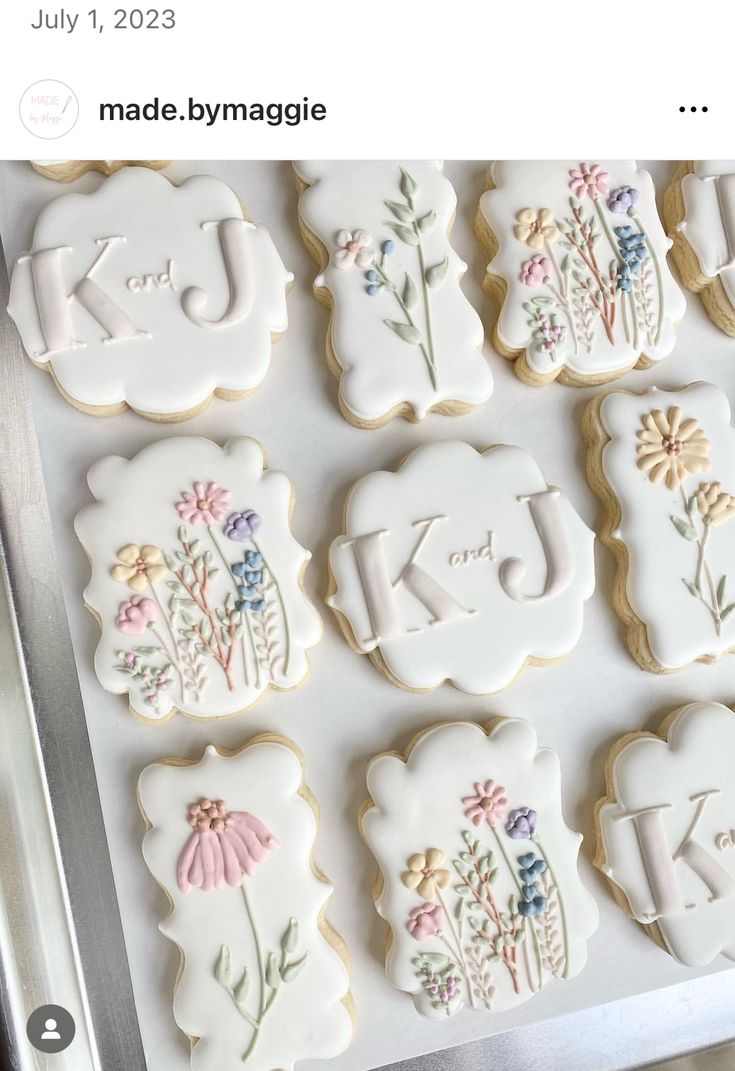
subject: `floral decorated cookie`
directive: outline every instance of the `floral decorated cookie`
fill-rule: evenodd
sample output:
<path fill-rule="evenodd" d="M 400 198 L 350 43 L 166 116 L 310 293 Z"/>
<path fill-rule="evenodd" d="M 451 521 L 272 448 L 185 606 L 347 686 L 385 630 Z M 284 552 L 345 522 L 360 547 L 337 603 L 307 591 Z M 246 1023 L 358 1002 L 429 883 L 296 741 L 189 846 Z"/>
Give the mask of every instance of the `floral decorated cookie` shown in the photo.
<path fill-rule="evenodd" d="M 417 1010 L 428 1017 L 452 1016 L 462 1008 L 484 1011 L 502 1011 L 521 1005 L 547 986 L 577 975 L 586 963 L 586 942 L 597 927 L 597 907 L 576 873 L 581 836 L 567 828 L 561 811 L 559 762 L 555 752 L 538 748 L 536 735 L 529 723 L 515 719 L 501 719 L 488 728 L 464 722 L 436 725 L 415 739 L 404 757 L 393 753 L 377 756 L 367 768 L 370 799 L 361 812 L 361 829 L 381 871 L 375 894 L 377 911 L 391 928 L 385 968 L 392 985 L 412 995 Z"/>
<path fill-rule="evenodd" d="M 323 916 L 332 888 L 312 864 L 312 850 L 317 830 L 317 805 L 303 781 L 302 759 L 295 746 L 283 738 L 263 735 L 232 755 L 208 746 L 199 761 L 171 760 L 149 765 L 141 774 L 137 793 L 148 828 L 142 847 L 147 865 L 170 899 L 171 910 L 159 928 L 182 952 L 174 999 L 174 1019 L 192 1041 L 191 1071 L 270 1071 L 275 1067 L 290 1071 L 299 1060 L 324 1060 L 339 1054 L 351 1043 L 353 1014 L 344 944 Z"/>
<path fill-rule="evenodd" d="M 598 850 L 595 862 L 611 882 L 616 899 L 631 916 L 644 925 L 651 937 L 683 965 L 702 968 L 722 955 L 735 961 L 735 748 L 735 716 L 729 708 L 709 701 L 688 704 L 669 716 L 656 734 L 639 732 L 626 736 L 614 746 L 607 763 L 607 795 L 597 806 Z"/>
<path fill-rule="evenodd" d="M 40 174 L 56 181 L 67 182 L 73 181 L 90 171 L 97 171 L 108 176 L 126 166 L 142 166 L 157 170 L 165 168 L 170 162 L 165 160 L 31 160 L 31 166 Z"/>
<path fill-rule="evenodd" d="M 330 604 L 354 650 L 367 654 L 390 681 L 410 690 L 430 690 L 446 680 L 470 694 L 488 694 L 508 686 L 527 665 L 554 662 L 570 652 L 581 635 L 584 602 L 594 593 L 593 535 L 560 489 L 548 485 L 535 461 L 518 447 L 498 446 L 480 453 L 463 442 L 439 442 L 422 446 L 409 455 L 397 472 L 374 472 L 359 480 L 350 492 L 345 509 L 344 533 L 333 542 L 330 553 Z"/>
<path fill-rule="evenodd" d="M 373 428 L 398 415 L 417 422 L 431 412 L 461 414 L 488 400 L 494 387 L 490 367 L 482 354 L 483 330 L 480 319 L 459 286 L 466 267 L 450 244 L 449 234 L 456 206 L 456 194 L 437 161 L 300 161 L 295 164 L 300 189 L 299 216 L 303 238 L 321 268 L 314 285 L 316 296 L 332 309 L 326 349 L 330 367 L 340 381 L 339 404 L 344 416 L 357 426 Z"/>
<path fill-rule="evenodd" d="M 50 201 L 39 215 L 30 249 L 19 257 L 12 275 L 9 309 L 31 361 L 50 371 L 62 394 L 76 407 L 96 415 L 110 415 L 129 407 L 152 420 L 169 421 L 184 419 L 201 410 L 216 395 L 229 399 L 240 398 L 259 385 L 269 369 L 272 338 L 285 330 L 287 324 L 285 292 L 293 277 L 284 267 L 267 230 L 246 220 L 236 194 L 217 178 L 192 176 L 177 187 L 146 166 L 120 169 L 90 194 L 67 194 Z"/>
<path fill-rule="evenodd" d="M 476 222 L 477 233 L 491 258 L 484 286 L 499 308 L 493 342 L 500 353 L 514 361 L 518 376 L 536 386 L 558 379 L 563 383 L 581 386 L 609 382 L 634 367 L 647 368 L 670 354 L 675 344 L 674 324 L 683 316 L 686 301 L 667 267 L 666 255 L 670 245 L 659 220 L 652 177 L 632 161 L 602 162 L 495 162 L 490 173 L 489 189 L 482 197 Z"/>
<path fill-rule="evenodd" d="M 664 198 L 664 218 L 673 243 L 672 252 L 684 284 L 692 292 L 699 293 L 708 314 L 716 325 L 735 338 L 735 161 L 685 161 L 679 165 Z"/>
<path fill-rule="evenodd" d="M 618 390 L 597 398 L 588 409 L 582 426 L 589 446 L 588 469 L 591 484 L 606 511 L 602 536 L 619 563 L 614 593 L 616 608 L 626 625 L 629 648 L 642 667 L 660 673 L 682 668 L 693 661 L 711 662 L 735 650 L 735 586 L 729 582 L 735 560 L 735 438 L 728 399 L 717 387 L 700 382 L 677 391 L 666 392 L 653 388 L 642 395 Z"/>
<path fill-rule="evenodd" d="M 131 711 L 138 717 L 159 722 L 177 710 L 195 717 L 221 716 L 242 711 L 258 700 L 269 687 L 294 688 L 308 673 L 307 651 L 320 637 L 319 617 L 300 586 L 302 571 L 310 555 L 291 535 L 292 487 L 284 473 L 266 469 L 261 448 L 251 438 L 234 439 L 223 449 L 208 440 L 184 437 L 159 441 L 130 460 L 115 456 L 102 459 L 89 471 L 89 485 L 97 502 L 84 508 L 76 517 L 76 531 L 92 563 L 92 576 L 84 600 L 101 622 L 102 632 L 95 659 L 96 673 L 106 690 L 128 694 Z"/>

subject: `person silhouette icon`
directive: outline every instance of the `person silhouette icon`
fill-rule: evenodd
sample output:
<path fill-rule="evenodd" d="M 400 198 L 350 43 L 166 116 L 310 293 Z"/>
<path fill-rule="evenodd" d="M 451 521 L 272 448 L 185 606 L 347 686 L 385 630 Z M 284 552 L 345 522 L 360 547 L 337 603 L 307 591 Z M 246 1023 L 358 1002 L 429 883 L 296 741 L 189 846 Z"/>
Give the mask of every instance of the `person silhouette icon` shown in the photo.
<path fill-rule="evenodd" d="M 57 1022 L 52 1018 L 50 1018 L 45 1021 L 45 1029 L 41 1036 L 41 1040 L 61 1040 L 61 1036 L 57 1029 Z"/>

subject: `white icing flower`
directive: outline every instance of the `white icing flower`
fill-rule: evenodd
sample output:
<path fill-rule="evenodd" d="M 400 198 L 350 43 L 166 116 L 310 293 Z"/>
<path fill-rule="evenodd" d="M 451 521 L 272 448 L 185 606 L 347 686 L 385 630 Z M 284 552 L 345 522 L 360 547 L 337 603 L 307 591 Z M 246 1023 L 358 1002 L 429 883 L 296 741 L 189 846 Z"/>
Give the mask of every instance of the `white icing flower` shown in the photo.
<path fill-rule="evenodd" d="M 374 263 L 376 253 L 373 247 L 373 237 L 364 230 L 359 229 L 353 232 L 346 230 L 340 230 L 336 236 L 336 243 L 339 248 L 334 252 L 334 265 L 339 269 L 347 269 L 356 263 L 359 268 L 368 268 Z"/>

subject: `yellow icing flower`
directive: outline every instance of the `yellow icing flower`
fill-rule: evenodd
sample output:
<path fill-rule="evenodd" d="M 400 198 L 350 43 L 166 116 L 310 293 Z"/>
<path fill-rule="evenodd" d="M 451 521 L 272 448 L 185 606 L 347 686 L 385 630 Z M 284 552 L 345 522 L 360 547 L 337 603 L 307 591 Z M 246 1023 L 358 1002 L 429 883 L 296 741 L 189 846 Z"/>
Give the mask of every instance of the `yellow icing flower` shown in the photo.
<path fill-rule="evenodd" d="M 530 208 L 525 208 L 517 213 L 514 233 L 517 239 L 523 242 L 533 249 L 542 249 L 546 244 L 556 241 L 560 233 L 551 210 L 544 208 L 537 211 Z"/>
<path fill-rule="evenodd" d="M 120 549 L 116 554 L 120 563 L 111 569 L 111 576 L 117 582 L 126 584 L 135 591 L 143 591 L 150 585 L 154 584 L 163 578 L 167 572 L 166 564 L 161 564 L 163 560 L 162 552 L 157 546 L 128 544 Z"/>
<path fill-rule="evenodd" d="M 403 884 L 410 889 L 417 889 L 419 894 L 427 900 L 433 901 L 438 891 L 447 887 L 451 881 L 451 874 L 449 870 L 440 868 L 445 859 L 445 854 L 440 849 L 430 848 L 424 853 L 418 853 L 411 856 L 407 863 L 409 869 L 402 874 Z"/>
<path fill-rule="evenodd" d="M 735 516 L 735 496 L 723 491 L 720 483 L 702 483 L 696 494 L 697 507 L 701 515 L 713 525 L 721 524 Z"/>
<path fill-rule="evenodd" d="M 683 479 L 689 474 L 709 471 L 711 464 L 709 457 L 710 442 L 694 418 L 683 420 L 681 410 L 678 406 L 671 406 L 667 414 L 660 410 L 654 410 L 642 418 L 643 428 L 636 433 L 641 445 L 637 446 L 638 466 L 655 485 L 664 482 L 670 491 L 678 491 Z"/>

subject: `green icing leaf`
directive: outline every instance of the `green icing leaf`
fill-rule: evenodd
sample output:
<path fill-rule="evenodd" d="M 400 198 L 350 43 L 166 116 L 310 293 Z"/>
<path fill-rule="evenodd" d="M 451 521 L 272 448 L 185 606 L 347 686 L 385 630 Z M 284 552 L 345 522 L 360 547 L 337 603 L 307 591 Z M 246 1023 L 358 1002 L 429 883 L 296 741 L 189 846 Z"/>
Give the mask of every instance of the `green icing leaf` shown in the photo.
<path fill-rule="evenodd" d="M 181 525 L 178 529 L 177 534 L 179 541 L 183 543 L 188 540 L 188 530 L 185 525 Z"/>
<path fill-rule="evenodd" d="M 304 953 L 301 958 L 285 966 L 282 971 L 282 978 L 285 983 L 289 983 L 295 980 L 301 972 L 307 960 L 308 953 Z"/>
<path fill-rule="evenodd" d="M 234 989 L 233 994 L 235 1001 L 239 1004 L 244 1003 L 247 998 L 250 986 L 248 972 L 247 968 L 245 968 L 239 983 Z"/>
<path fill-rule="evenodd" d="M 403 225 L 403 224 L 386 221 L 386 226 L 390 227 L 398 237 L 401 240 L 406 244 L 412 246 L 417 246 L 419 243 L 419 238 L 413 229 Z"/>
<path fill-rule="evenodd" d="M 418 219 L 417 224 L 419 231 L 422 235 L 430 233 L 436 224 L 437 218 L 436 213 L 433 209 Z"/>
<path fill-rule="evenodd" d="M 289 925 L 282 938 L 281 943 L 281 949 L 286 953 L 291 953 L 295 951 L 298 946 L 299 936 L 299 932 L 297 919 L 293 917 L 289 920 Z"/>
<path fill-rule="evenodd" d="M 222 985 L 229 988 L 232 982 L 231 959 L 231 953 L 228 946 L 222 945 L 220 952 L 215 968 L 215 979 Z"/>
<path fill-rule="evenodd" d="M 413 178 L 405 169 L 401 168 L 401 182 L 400 186 L 402 194 L 409 200 L 414 196 L 418 189 L 417 184 Z"/>
<path fill-rule="evenodd" d="M 386 207 L 395 215 L 397 219 L 404 223 L 409 223 L 413 222 L 415 217 L 413 212 L 406 206 L 393 201 L 384 201 Z"/>
<path fill-rule="evenodd" d="M 700 597 L 700 592 L 696 585 L 691 581 L 685 578 L 682 578 L 682 581 L 685 585 L 689 591 L 692 596 L 698 598 Z"/>
<path fill-rule="evenodd" d="M 556 303 L 555 303 L 554 299 L 546 297 L 534 297 L 532 300 L 532 304 L 538 307 L 547 308 L 554 307 Z"/>
<path fill-rule="evenodd" d="M 265 976 L 266 982 L 270 988 L 275 990 L 279 988 L 282 979 L 279 971 L 276 957 L 273 952 L 268 954 Z"/>
<path fill-rule="evenodd" d="M 422 341 L 421 333 L 417 329 L 411 325 L 405 324 L 390 320 L 384 320 L 384 323 L 404 341 L 413 345 L 420 345 Z"/>
<path fill-rule="evenodd" d="M 415 285 L 410 276 L 406 273 L 402 298 L 403 302 L 407 309 L 413 309 L 418 303 L 418 294 Z"/>
<path fill-rule="evenodd" d="M 426 282 L 429 288 L 434 289 L 438 287 L 445 279 L 447 275 L 449 266 L 449 260 L 446 254 L 442 261 L 428 268 L 425 275 Z"/>
<path fill-rule="evenodd" d="M 723 623 L 735 610 L 735 602 L 732 603 L 723 610 L 720 616 Z"/>
<path fill-rule="evenodd" d="M 470 888 L 467 884 L 462 884 L 455 886 L 455 890 L 460 897 L 466 897 L 472 894 Z"/>
<path fill-rule="evenodd" d="M 447 964 L 447 958 L 445 955 L 437 953 L 423 953 L 421 957 L 422 964 L 427 964 L 432 966 L 445 967 Z"/>
<path fill-rule="evenodd" d="M 670 518 L 674 526 L 681 536 L 690 541 L 696 540 L 697 534 L 695 530 L 692 526 L 688 525 L 679 517 L 672 515 Z"/>
<path fill-rule="evenodd" d="M 726 574 L 722 576 L 717 589 L 717 603 L 719 610 L 724 607 L 726 599 L 726 594 L 727 576 Z"/>

